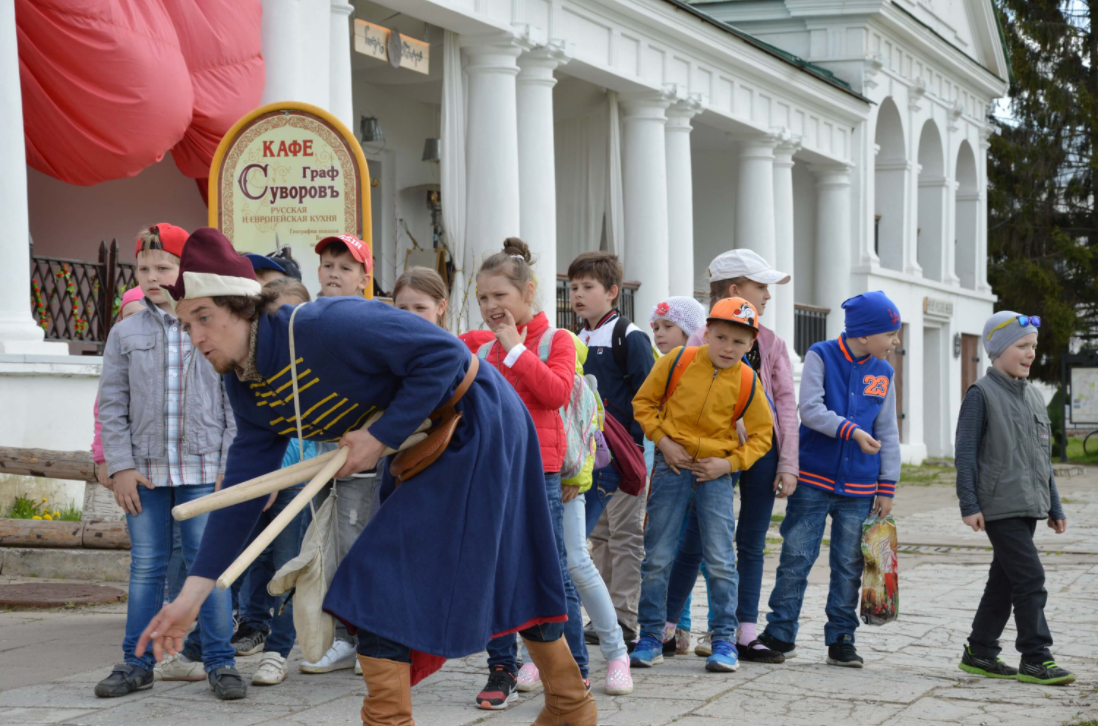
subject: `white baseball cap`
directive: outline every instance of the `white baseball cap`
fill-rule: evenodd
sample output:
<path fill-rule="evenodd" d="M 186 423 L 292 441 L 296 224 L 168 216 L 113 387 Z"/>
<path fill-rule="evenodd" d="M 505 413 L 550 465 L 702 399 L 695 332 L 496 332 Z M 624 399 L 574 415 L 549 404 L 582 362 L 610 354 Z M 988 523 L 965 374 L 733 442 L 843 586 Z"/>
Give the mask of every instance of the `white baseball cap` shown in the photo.
<path fill-rule="evenodd" d="M 752 250 L 746 249 L 738 249 L 725 252 L 713 259 L 708 268 L 709 282 L 713 282 L 743 277 L 762 284 L 787 284 L 791 278 L 789 274 L 775 270 L 766 260 Z"/>

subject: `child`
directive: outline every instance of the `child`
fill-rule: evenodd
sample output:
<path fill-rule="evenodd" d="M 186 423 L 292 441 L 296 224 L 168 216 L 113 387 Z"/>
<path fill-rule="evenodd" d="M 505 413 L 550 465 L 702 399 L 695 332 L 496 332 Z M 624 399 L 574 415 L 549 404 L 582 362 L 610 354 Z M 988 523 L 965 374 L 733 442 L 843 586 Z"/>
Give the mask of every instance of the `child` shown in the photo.
<path fill-rule="evenodd" d="M 590 252 L 579 255 L 568 268 L 571 308 L 584 322 L 584 328 L 579 334 L 580 339 L 589 349 L 585 372 L 594 376 L 607 411 L 631 433 L 638 446 L 643 446 L 644 437 L 640 426 L 634 421 L 632 400 L 650 372 L 655 361 L 649 337 L 635 325 L 622 317 L 615 306 L 621 289 L 623 270 L 618 257 L 604 252 Z M 620 482 L 619 472 L 611 465 L 595 471 L 593 487 L 586 493 L 586 525 L 593 560 L 607 585 L 626 641 L 631 642 L 637 638 L 637 611 L 640 586 L 640 564 L 645 556 L 643 531 L 646 499 L 643 493 L 637 496 L 614 496 Z M 598 644 L 598 633 L 591 629 L 585 632 L 587 643 Z"/>
<path fill-rule="evenodd" d="M 899 309 L 882 291 L 862 293 L 845 301 L 845 332 L 837 339 L 817 343 L 806 353 L 800 392 L 799 486 L 790 498 L 781 527 L 783 542 L 776 583 L 769 599 L 768 625 L 758 639 L 763 646 L 790 658 L 794 657 L 799 615 L 810 570 L 818 556 L 828 516 L 832 519 L 830 539 L 830 587 L 826 609 L 828 620 L 824 629 L 828 665 L 863 668 L 863 659 L 856 653 L 854 633 L 859 624 L 858 611 L 860 583 L 864 563 L 861 549 L 862 523 L 872 513 L 884 517 L 890 513 L 901 466 L 892 366 L 885 360 L 899 342 L 897 334 L 901 326 Z"/>
<path fill-rule="evenodd" d="M 707 320 L 707 344 L 697 348 L 680 348 L 658 360 L 633 402 L 636 418 L 657 448 L 648 510 L 639 617 L 642 636 L 631 656 L 633 666 L 650 667 L 662 661 L 669 575 L 684 517 L 692 501 L 705 535 L 703 542 L 713 609 L 713 651 L 705 666 L 711 672 L 730 672 L 738 669 L 735 641 L 738 574 L 735 567 L 735 520 L 733 514 L 734 489 L 738 472 L 749 468 L 770 449 L 773 420 L 755 372 L 742 361 L 758 333 L 757 314 L 752 304 L 741 298 L 729 298 L 716 303 Z M 740 445 L 733 423 L 743 417 L 747 440 Z"/>
<path fill-rule="evenodd" d="M 447 298 L 448 294 L 444 281 L 435 270 L 424 267 L 414 267 L 407 270 L 397 279 L 393 292 L 394 304 L 399 309 L 409 311 L 432 322 L 441 327 L 446 328 Z"/>
<path fill-rule="evenodd" d="M 1047 685 L 1072 683 L 1076 676 L 1055 664 L 1050 651 L 1053 640 L 1043 613 L 1048 594 L 1044 585 L 1044 571 L 1033 537 L 1038 520 L 1047 518 L 1047 525 L 1060 535 L 1068 527 L 1051 467 L 1051 426 L 1041 394 L 1026 382 L 1035 356 L 1040 318 L 1003 310 L 990 317 L 983 327 L 983 344 L 993 365 L 966 393 L 959 416 L 956 440 L 957 491 L 963 521 L 975 531 L 986 530 L 994 552 L 990 572 L 959 667 L 969 673 Z M 1018 670 L 1000 661 L 999 638 L 1010 618 L 1012 604 L 1017 631 L 1016 648 L 1022 655 Z"/>
<path fill-rule="evenodd" d="M 368 246 L 362 241 L 350 235 L 343 234 L 322 239 L 317 243 L 315 250 L 321 261 L 318 271 L 321 297 L 362 296 L 372 283 L 372 260 Z M 316 508 L 328 497 L 333 486 L 338 488 L 339 497 L 336 502 L 337 534 L 337 558 L 342 561 L 378 507 L 377 474 L 375 470 L 336 480 L 316 497 Z M 322 673 L 354 668 L 356 673 L 361 674 L 355 645 L 356 639 L 348 630 L 343 622 L 337 619 L 335 627 L 335 642 L 321 660 L 314 663 L 303 661 L 298 667 L 305 673 Z M 336 449 L 335 443 L 323 443 L 318 446 L 318 454 Z"/>
<path fill-rule="evenodd" d="M 769 286 L 789 283 L 790 275 L 773 269 L 768 262 L 750 249 L 726 251 L 714 259 L 709 266 L 711 306 L 726 297 L 741 297 L 753 304 L 760 318 L 759 335 L 745 359 L 756 371 L 769 401 L 774 422 L 773 445 L 764 457 L 739 475 L 740 504 L 736 540 L 739 586 L 737 606 L 739 629 L 737 647 L 741 661 L 783 663 L 784 656 L 763 646 L 755 637 L 762 583 L 764 551 L 775 498 L 784 498 L 793 494 L 797 485 L 799 436 L 796 399 L 789 355 L 785 342 L 760 323 L 771 296 Z M 690 594 L 697 579 L 702 553 L 697 518 L 691 510 L 688 514 L 684 534 L 670 580 L 668 600 L 668 620 L 679 622 L 676 632 L 676 652 L 689 653 Z M 711 655 L 711 633 L 706 633 L 693 651 L 702 658 Z M 701 345 L 704 330 L 692 334 L 689 345 Z"/>
<path fill-rule="evenodd" d="M 672 349 L 685 346 L 692 333 L 703 326 L 706 315 L 703 307 L 695 298 L 683 297 L 671 297 L 655 306 L 650 316 L 650 322 L 653 332 L 653 340 L 661 355 L 665 355 Z"/>
<path fill-rule="evenodd" d="M 529 249 L 521 239 L 508 238 L 502 251 L 486 259 L 477 274 L 476 290 L 481 316 L 495 335 L 496 341 L 487 343 L 477 353 L 488 364 L 498 369 L 519 394 L 534 421 L 545 474 L 545 485 L 565 590 L 568 612 L 565 635 L 582 679 L 588 680 L 587 653 L 580 623 L 580 599 L 569 570 L 571 555 L 567 548 L 564 530 L 565 506 L 577 497 L 578 488 L 562 486 L 560 475 L 568 443 L 560 408 L 570 402 L 576 363 L 576 349 L 571 335 L 565 330 L 554 330 L 547 360 L 543 361 L 538 353 L 542 337 L 551 329 L 546 314 L 532 309 L 536 287 Z M 490 675 L 486 686 L 475 699 L 481 709 L 504 709 L 517 698 L 517 652 L 515 636 L 509 634 L 490 640 L 488 646 Z M 614 657 L 625 656 L 625 646 L 618 632 L 621 653 Z M 616 674 L 621 665 L 620 659 L 610 665 Z M 528 670 L 528 680 L 533 681 L 537 676 Z"/>
<path fill-rule="evenodd" d="M 231 641 L 237 655 L 246 656 L 262 652 L 262 656 L 252 680 L 253 686 L 276 685 L 288 678 L 287 659 L 296 638 L 292 599 L 270 596 L 267 590 L 268 583 L 279 569 L 299 554 L 309 514 L 307 507 L 293 518 L 233 586 L 234 593 L 238 593 L 239 626 Z M 275 313 L 283 305 L 295 306 L 310 301 L 309 292 L 301 282 L 288 275 L 272 279 L 263 286 L 265 291 L 275 293 L 279 296 L 268 308 L 268 313 Z M 269 525 L 299 493 L 304 483 L 271 494 L 252 534 L 252 540 Z M 316 444 L 310 440 L 300 442 L 295 438 L 289 441 L 281 468 L 291 466 L 316 455 Z"/>
<path fill-rule="evenodd" d="M 123 663 L 94 688 L 98 697 L 116 697 L 152 687 L 154 660 L 151 651 L 138 658 L 134 653 L 138 638 L 163 604 L 165 575 L 171 549 L 171 508 L 213 492 L 224 473 L 228 448 L 236 432 L 234 417 L 229 414 L 221 378 L 204 356 L 197 353 L 175 317 L 163 287 L 174 283 L 179 273 L 180 257 L 189 234 L 171 224 L 159 224 L 140 231 L 137 241 L 137 277 L 145 296 L 146 309 L 113 326 L 105 348 L 99 396 L 103 449 L 117 504 L 125 509 L 132 546 L 132 557 Z M 235 666 L 232 633 L 231 598 L 228 592 L 215 591 L 202 603 L 198 626 L 188 637 L 180 655 L 155 664 L 158 680 L 207 680 L 219 700 L 243 699 L 247 688 Z M 189 568 L 199 546 L 209 514 L 180 522 L 184 559 Z"/>
<path fill-rule="evenodd" d="M 94 432 L 92 446 L 93 460 L 96 465 L 96 470 L 98 483 L 110 490 L 113 486 L 107 473 L 107 468 L 101 440 L 101 426 L 98 413 L 98 399 L 96 399 L 93 410 L 94 422 Z M 144 295 L 140 285 L 125 291 L 122 296 L 119 311 L 119 322 L 145 309 L 142 303 Z"/>

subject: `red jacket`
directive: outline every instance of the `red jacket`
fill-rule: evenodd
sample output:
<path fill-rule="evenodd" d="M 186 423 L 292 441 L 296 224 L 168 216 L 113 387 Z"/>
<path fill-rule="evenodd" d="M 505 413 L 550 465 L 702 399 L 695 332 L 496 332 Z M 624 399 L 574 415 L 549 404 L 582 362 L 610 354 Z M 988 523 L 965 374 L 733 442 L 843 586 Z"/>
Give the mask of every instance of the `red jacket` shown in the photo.
<path fill-rule="evenodd" d="M 575 373 L 576 353 L 574 341 L 567 331 L 557 329 L 550 352 L 548 363 L 543 363 L 538 356 L 538 345 L 543 334 L 550 327 L 545 313 L 539 313 L 525 326 L 520 326 L 518 331 L 527 330 L 525 349 L 511 367 L 506 365 L 507 352 L 497 341 L 488 352 L 487 362 L 497 368 L 512 385 L 528 408 L 537 430 L 544 472 L 559 472 L 562 468 L 567 442 L 559 409 L 569 402 Z M 459 337 L 472 349 L 474 356 L 486 338 L 483 331 L 471 331 Z"/>

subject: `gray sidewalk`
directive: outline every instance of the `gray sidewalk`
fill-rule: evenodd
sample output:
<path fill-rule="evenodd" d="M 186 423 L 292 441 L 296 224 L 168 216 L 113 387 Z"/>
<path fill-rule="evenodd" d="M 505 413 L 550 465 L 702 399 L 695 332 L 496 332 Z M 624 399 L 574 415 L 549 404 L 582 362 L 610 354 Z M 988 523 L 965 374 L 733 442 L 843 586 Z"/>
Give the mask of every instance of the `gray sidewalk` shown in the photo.
<path fill-rule="evenodd" d="M 1042 525 L 1037 540 L 1045 554 L 1049 600 L 1046 612 L 1055 640 L 1057 662 L 1078 674 L 1077 683 L 1066 687 L 1044 687 L 976 678 L 956 668 L 985 580 L 991 555 L 984 535 L 969 532 L 961 523 L 951 487 L 937 485 L 901 490 L 896 509 L 901 543 L 901 620 L 882 627 L 861 627 L 857 645 L 867 664 L 863 671 L 826 666 L 822 635 L 827 572 L 827 548 L 813 572 L 805 603 L 796 659 L 778 667 L 746 663 L 734 674 L 706 674 L 703 660 L 692 655 L 673 658 L 650 670 L 634 670 L 636 689 L 630 697 L 607 697 L 601 692 L 606 663 L 596 647 L 591 650 L 592 682 L 599 705 L 599 724 L 713 726 L 718 724 L 836 726 L 983 724 L 1056 726 L 1098 720 L 1098 471 L 1059 483 L 1069 519 L 1069 532 L 1058 538 Z M 289 680 L 276 687 L 250 688 L 246 701 L 219 703 L 205 683 L 159 683 L 151 690 L 116 700 L 97 699 L 91 690 L 118 658 L 126 607 L 117 605 L 81 610 L 0 613 L 0 725 L 49 723 L 129 725 L 261 724 L 315 726 L 358 723 L 364 684 L 349 671 L 310 677 L 297 671 L 300 654 L 294 649 Z M 472 703 L 487 676 L 484 653 L 453 661 L 413 690 L 416 723 L 422 726 L 473 724 L 531 724 L 542 705 L 541 694 L 523 695 L 518 704 L 503 712 L 480 711 Z M 693 603 L 695 630 L 700 631 L 705 621 L 704 583 L 699 580 Z M 770 544 L 763 590 L 764 612 L 780 545 Z M 1012 629 L 1004 634 L 1004 660 L 1015 663 Z M 239 660 L 240 669 L 250 676 L 259 662 L 257 656 Z"/>

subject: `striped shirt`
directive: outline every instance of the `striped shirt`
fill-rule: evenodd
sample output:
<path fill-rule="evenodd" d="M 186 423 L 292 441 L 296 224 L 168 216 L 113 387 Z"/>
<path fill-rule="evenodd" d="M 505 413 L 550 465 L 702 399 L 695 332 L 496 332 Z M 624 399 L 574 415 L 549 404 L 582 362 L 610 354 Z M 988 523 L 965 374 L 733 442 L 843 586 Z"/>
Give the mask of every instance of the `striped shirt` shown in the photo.
<path fill-rule="evenodd" d="M 183 486 L 214 483 L 217 479 L 220 462 L 220 452 L 202 455 L 188 455 L 183 452 L 186 382 L 194 362 L 193 348 L 189 336 L 184 333 L 178 320 L 163 310 L 158 310 L 165 337 L 166 353 L 164 412 L 165 456 L 161 458 L 135 459 L 138 470 L 156 487 Z"/>

